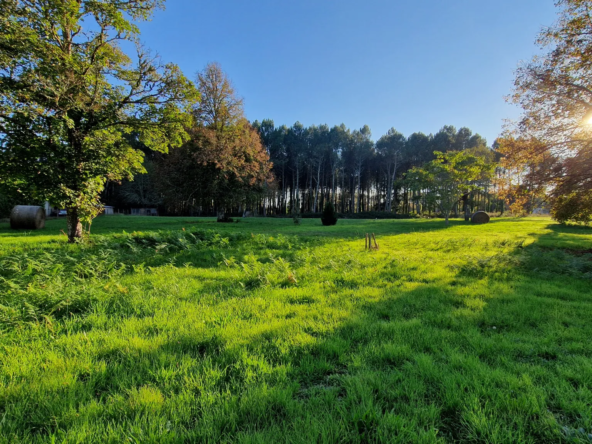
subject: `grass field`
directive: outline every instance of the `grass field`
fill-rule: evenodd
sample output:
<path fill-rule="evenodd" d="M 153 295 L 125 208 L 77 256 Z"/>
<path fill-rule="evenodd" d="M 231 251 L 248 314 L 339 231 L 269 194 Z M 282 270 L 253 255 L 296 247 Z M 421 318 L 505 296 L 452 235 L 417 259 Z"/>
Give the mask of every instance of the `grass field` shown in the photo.
<path fill-rule="evenodd" d="M 27 233 L 9 231 L 7 224 L 0 224 L 0 442 L 97 443 L 233 442 L 256 443 L 359 443 L 382 442 L 592 443 L 592 228 L 564 227 L 544 218 L 498 219 L 479 227 L 455 220 L 447 230 L 442 220 L 340 220 L 336 227 L 323 227 L 319 220 L 304 219 L 299 227 L 289 219 L 249 219 L 230 224 L 216 224 L 212 219 L 180 218 L 102 217 L 95 222 L 90 244 L 66 245 L 64 221 L 49 221 L 46 230 Z M 380 251 L 364 251 L 365 232 L 376 232 Z"/>

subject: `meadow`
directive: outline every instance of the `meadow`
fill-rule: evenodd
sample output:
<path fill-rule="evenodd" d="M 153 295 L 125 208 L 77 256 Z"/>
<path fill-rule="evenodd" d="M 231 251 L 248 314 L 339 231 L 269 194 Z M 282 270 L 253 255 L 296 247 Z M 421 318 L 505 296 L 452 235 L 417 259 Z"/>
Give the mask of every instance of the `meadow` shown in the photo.
<path fill-rule="evenodd" d="M 0 443 L 187 443 L 192 442 L 239 443 L 591 443 L 592 433 L 592 228 L 562 226 L 546 218 L 494 219 L 490 224 L 477 226 L 455 219 L 447 229 L 442 220 L 340 220 L 335 227 L 323 227 L 318 219 L 305 219 L 297 226 L 289 219 L 252 218 L 224 225 L 206 218 L 98 217 L 87 244 L 67 245 L 64 220 L 49 221 L 45 230 L 19 233 L 0 223 Z M 364 233 L 375 233 L 381 249 L 364 251 Z"/>

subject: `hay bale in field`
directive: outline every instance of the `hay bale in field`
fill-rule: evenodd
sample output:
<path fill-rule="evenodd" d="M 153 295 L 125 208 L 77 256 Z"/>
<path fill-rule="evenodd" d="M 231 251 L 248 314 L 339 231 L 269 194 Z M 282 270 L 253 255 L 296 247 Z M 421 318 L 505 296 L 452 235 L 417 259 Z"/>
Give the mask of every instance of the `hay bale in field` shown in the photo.
<path fill-rule="evenodd" d="M 44 228 L 46 215 L 44 209 L 39 206 L 34 206 L 16 205 L 13 209 L 10 215 L 10 224 L 12 229 L 29 229 L 31 230 Z"/>
<path fill-rule="evenodd" d="M 489 222 L 490 220 L 490 216 L 484 211 L 479 211 L 475 213 L 474 213 L 471 218 L 471 222 L 475 224 L 484 224 Z"/>

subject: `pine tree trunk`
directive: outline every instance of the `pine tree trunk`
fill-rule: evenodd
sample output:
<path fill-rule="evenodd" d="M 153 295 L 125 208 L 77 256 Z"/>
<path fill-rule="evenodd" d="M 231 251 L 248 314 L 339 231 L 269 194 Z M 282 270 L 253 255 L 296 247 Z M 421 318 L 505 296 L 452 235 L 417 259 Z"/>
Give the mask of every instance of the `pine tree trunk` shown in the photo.
<path fill-rule="evenodd" d="M 341 203 L 341 207 L 342 213 L 345 213 L 346 212 L 345 207 L 345 175 L 342 170 L 341 179 Z"/>
<path fill-rule="evenodd" d="M 280 205 L 280 210 L 284 216 L 287 212 L 287 204 L 286 194 L 285 173 L 285 168 L 286 167 L 282 166 L 282 195 Z"/>
<path fill-rule="evenodd" d="M 83 235 L 82 228 L 82 224 L 80 220 L 77 208 L 67 208 L 67 234 L 69 243 L 74 243 L 77 239 L 81 239 Z"/>
<path fill-rule="evenodd" d="M 317 173 L 317 180 L 315 193 L 314 197 L 313 212 L 314 214 L 317 210 L 317 207 L 319 190 L 320 180 L 321 165 L 319 162 Z"/>
<path fill-rule="evenodd" d="M 391 205 L 392 193 L 392 186 L 390 182 L 390 174 L 387 179 L 387 183 L 386 198 L 385 211 L 390 213 L 392 204 Z"/>
<path fill-rule="evenodd" d="M 350 213 L 354 213 L 355 207 L 355 178 L 352 176 L 350 179 L 350 194 L 351 192 L 350 201 L 350 206 L 349 211 Z"/>
<path fill-rule="evenodd" d="M 336 193 L 335 176 L 335 172 L 333 169 L 332 178 L 332 201 L 335 207 L 337 207 Z"/>
<path fill-rule="evenodd" d="M 361 210 L 361 170 L 358 170 L 358 176 L 357 174 L 358 179 L 357 186 L 357 198 L 356 203 L 357 201 L 355 212 L 360 212 Z"/>
<path fill-rule="evenodd" d="M 300 205 L 300 196 L 299 191 L 300 193 L 299 184 L 299 165 L 297 162 L 296 177 L 296 191 L 295 189 L 296 197 L 296 212 L 299 214 L 301 212 Z"/>

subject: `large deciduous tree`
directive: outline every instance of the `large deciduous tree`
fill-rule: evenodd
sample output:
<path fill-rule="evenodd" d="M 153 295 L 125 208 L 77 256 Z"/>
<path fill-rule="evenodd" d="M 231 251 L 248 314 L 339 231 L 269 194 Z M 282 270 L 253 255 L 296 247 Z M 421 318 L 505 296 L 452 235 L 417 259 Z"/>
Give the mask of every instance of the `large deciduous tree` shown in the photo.
<path fill-rule="evenodd" d="M 165 3 L 160 0 L 0 0 L 0 185 L 15 189 L 30 199 L 50 201 L 67 209 L 68 238 L 71 242 L 82 236 L 82 221 L 89 221 L 99 212 L 99 195 L 107 180 L 118 181 L 144 171 L 142 165 L 143 153 L 131 146 L 126 135 L 134 131 L 148 149 L 165 152 L 172 146 L 180 146 L 187 138 L 185 128 L 190 122 L 189 110 L 198 97 L 197 91 L 175 65 L 162 63 L 139 45 L 137 22 L 147 19 Z M 126 55 L 120 45 L 131 43 L 136 45 L 137 53 L 133 58 Z"/>
<path fill-rule="evenodd" d="M 159 163 L 159 186 L 165 197 L 169 210 L 186 212 L 188 208 L 193 206 L 193 200 L 204 202 L 208 200 L 216 204 L 218 221 L 226 221 L 226 210 L 231 204 L 244 201 L 246 196 L 256 188 L 262 189 L 266 182 L 271 180 L 270 173 L 271 166 L 268 153 L 262 145 L 259 133 L 243 116 L 242 100 L 236 94 L 231 82 L 217 63 L 211 63 L 197 75 L 198 89 L 200 93 L 201 101 L 194 111 L 195 120 L 190 132 L 191 138 L 185 145 L 174 150 Z"/>
<path fill-rule="evenodd" d="M 555 25 L 542 31 L 538 40 L 539 45 L 548 52 L 519 67 L 511 100 L 523 108 L 522 118 L 500 141 L 500 151 L 505 156 L 507 164 L 524 167 L 530 180 L 543 183 L 550 194 L 554 214 L 560 214 L 559 220 L 584 220 L 586 214 L 592 214 L 581 207 L 592 203 L 592 171 L 590 164 L 592 151 L 592 0 L 558 0 L 557 5 L 560 9 L 559 18 Z M 569 217 L 572 208 L 574 217 Z"/>
<path fill-rule="evenodd" d="M 436 158 L 421 167 L 414 167 L 408 172 L 407 176 L 412 188 L 426 194 L 427 199 L 438 206 L 448 225 L 451 212 L 465 194 L 480 189 L 478 182 L 488 178 L 492 173 L 493 165 L 486 163 L 483 157 L 474 155 L 466 151 L 452 151 L 447 153 L 435 152 Z"/>

